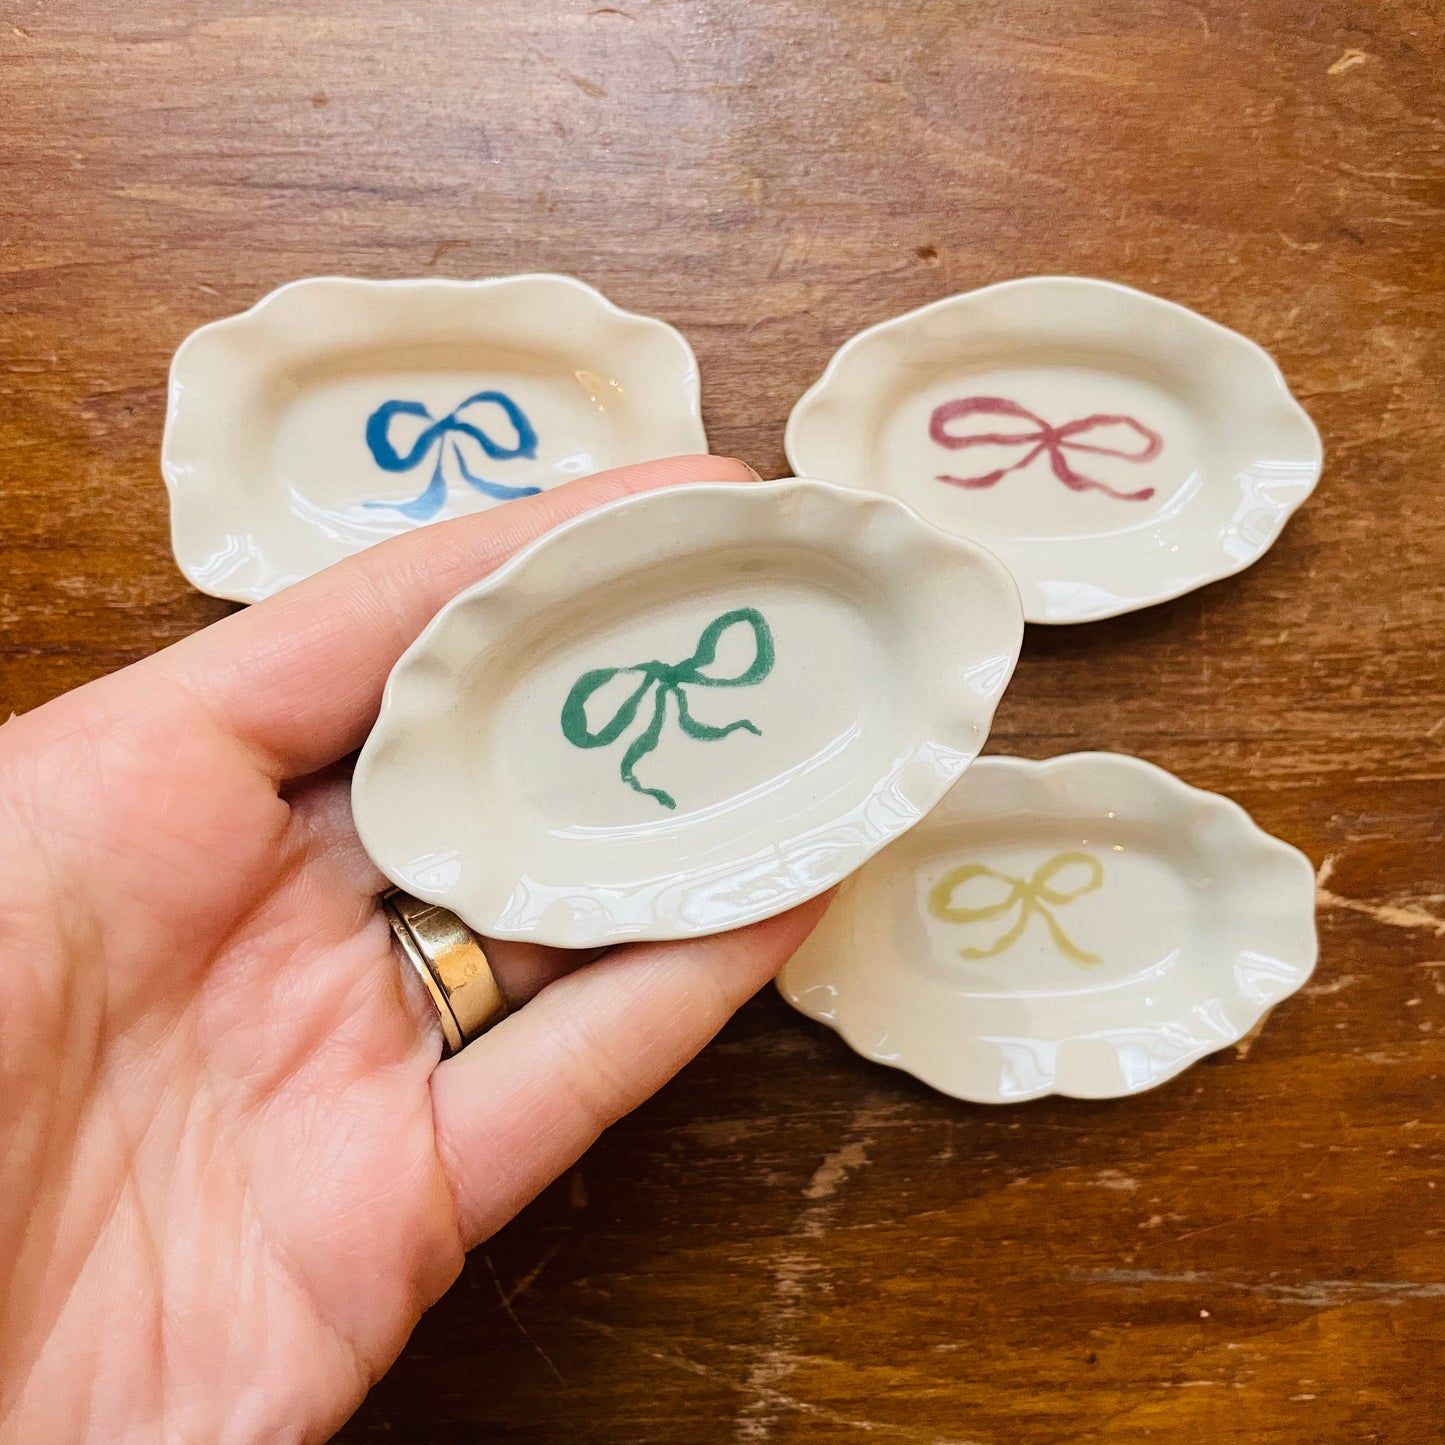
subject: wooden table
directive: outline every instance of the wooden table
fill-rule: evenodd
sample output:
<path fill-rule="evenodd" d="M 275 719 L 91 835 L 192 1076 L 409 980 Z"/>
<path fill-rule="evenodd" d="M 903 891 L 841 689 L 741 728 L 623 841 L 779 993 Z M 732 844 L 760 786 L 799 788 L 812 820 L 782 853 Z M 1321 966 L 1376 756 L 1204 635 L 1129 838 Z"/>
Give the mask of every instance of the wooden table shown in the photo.
<path fill-rule="evenodd" d="M 1133 1101 L 967 1107 L 869 1064 L 767 994 L 749 1006 L 708 1053 L 483 1250 L 340 1438 L 346 1441 L 678 1442 L 863 1440 L 933 1442 L 1419 1442 L 1441 1438 L 1445 1382 L 1445 773 L 1444 182 L 1439 11 L 1411 0 L 1101 1 L 698 0 L 195 3 L 5 0 L 0 25 L 5 142 L 0 157 L 0 706 L 21 710 L 191 632 L 227 609 L 189 589 L 171 563 L 157 459 L 169 353 L 187 332 L 307 273 L 470 276 L 533 269 L 566 270 L 682 327 L 700 353 L 713 446 L 781 475 L 783 419 L 839 342 L 862 326 L 947 293 L 1023 273 L 1066 271 L 1118 278 L 1195 307 L 1269 346 L 1325 433 L 1323 485 L 1268 558 L 1243 576 L 1147 612 L 1082 629 L 1032 630 L 990 748 L 1038 756 L 1080 748 L 1132 750 L 1237 799 L 1319 864 L 1323 955 L 1316 979 L 1256 1039 Z"/>

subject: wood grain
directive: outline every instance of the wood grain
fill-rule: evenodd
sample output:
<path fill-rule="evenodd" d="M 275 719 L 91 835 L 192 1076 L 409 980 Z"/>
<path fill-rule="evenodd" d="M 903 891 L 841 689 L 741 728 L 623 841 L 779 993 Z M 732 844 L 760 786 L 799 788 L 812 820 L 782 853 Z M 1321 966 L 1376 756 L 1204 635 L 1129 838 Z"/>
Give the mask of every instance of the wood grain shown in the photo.
<path fill-rule="evenodd" d="M 0 15 L 5 140 L 0 168 L 0 708 L 24 709 L 191 632 L 226 609 L 188 589 L 171 564 L 157 459 L 168 356 L 185 333 L 307 273 L 470 276 L 528 269 L 568 270 L 683 328 L 700 353 L 713 446 L 779 475 L 784 417 L 837 345 L 860 327 L 939 296 L 1017 274 L 1063 271 L 1114 277 L 1195 307 L 1270 347 L 1325 433 L 1323 486 L 1266 559 L 1244 575 L 1129 619 L 1031 635 L 990 747 L 1037 756 L 1088 746 L 1134 751 L 1237 799 L 1323 866 L 1321 969 L 1255 1040 L 1134 1101 L 968 1108 L 861 1061 L 768 994 L 749 1007 L 709 1052 L 480 1253 L 340 1439 L 356 1441 L 719 1442 L 1412 1442 L 1437 1439 L 1445 1381 L 1445 660 L 1444 179 L 1439 8 L 1400 0 L 1145 1 L 619 0 L 619 5 L 490 0 L 43 4 L 5 0 Z"/>

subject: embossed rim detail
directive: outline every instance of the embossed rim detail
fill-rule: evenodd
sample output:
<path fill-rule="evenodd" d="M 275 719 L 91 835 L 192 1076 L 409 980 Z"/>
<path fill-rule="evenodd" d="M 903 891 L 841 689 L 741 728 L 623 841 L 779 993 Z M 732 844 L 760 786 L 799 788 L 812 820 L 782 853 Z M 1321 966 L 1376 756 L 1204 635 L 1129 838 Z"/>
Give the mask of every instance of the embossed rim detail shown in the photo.
<path fill-rule="evenodd" d="M 1210 913 L 1228 944 L 1209 952 L 1208 967 L 1181 967 L 1147 979 L 1095 984 L 1093 972 L 1080 971 L 1077 987 L 1066 993 L 1034 993 L 1024 987 L 994 995 L 951 988 L 944 980 L 888 959 L 886 951 L 871 942 L 855 906 L 858 890 L 890 862 L 887 849 L 845 884 L 824 921 L 780 974 L 776 988 L 798 1011 L 832 1028 L 862 1057 L 902 1070 L 946 1094 L 975 1103 L 1015 1103 L 1055 1094 L 1080 1098 L 1122 1097 L 1161 1085 L 1206 1055 L 1243 1039 L 1274 1006 L 1307 983 L 1317 959 L 1314 868 L 1302 851 L 1261 829 L 1241 806 L 1225 796 L 1196 788 L 1158 766 L 1126 754 L 1085 752 L 1039 761 L 997 756 L 981 757 L 922 826 L 929 831 L 962 829 L 959 856 L 984 858 L 981 846 L 968 840 L 967 826 L 1016 816 L 1103 819 L 1108 813 L 1181 831 L 1217 866 L 1219 887 Z M 1085 1027 L 1076 1001 L 1089 992 L 1108 997 L 1110 1027 Z M 1039 1073 L 1030 1087 L 1014 1087 L 1010 1051 L 1023 1051 Z"/>
<path fill-rule="evenodd" d="M 721 932 L 779 913 L 831 887 L 932 809 L 980 749 L 1016 662 L 1023 628 L 1016 587 L 1003 565 L 984 549 L 932 527 L 895 499 L 798 479 L 758 484 L 700 483 L 626 497 L 556 528 L 445 606 L 398 662 L 388 680 L 378 720 L 357 761 L 352 808 L 362 842 L 383 873 L 406 892 L 453 910 L 483 935 L 583 949 L 629 940 L 686 938 Z M 564 818 L 565 838 L 548 816 L 509 828 L 506 803 L 483 809 L 449 729 L 475 729 L 478 709 L 456 710 L 456 700 L 492 657 L 507 666 L 506 638 L 572 597 L 646 578 L 657 565 L 735 568 L 754 549 L 761 560 L 783 552 L 830 557 L 860 578 L 858 599 L 894 648 L 896 676 L 877 681 L 907 695 L 885 767 L 851 772 L 840 790 L 816 796 L 807 781 L 764 791 L 740 808 L 710 807 L 657 831 L 657 822 L 620 829 L 630 848 L 646 852 L 624 877 L 598 879 L 586 852 L 617 845 L 616 837 L 590 841 Z M 459 861 L 439 875 L 430 866 L 436 858 Z"/>
<path fill-rule="evenodd" d="M 904 363 L 946 350 L 977 329 L 993 336 L 1036 337 L 1040 355 L 1062 340 L 1108 342 L 1102 349 L 1123 353 L 1122 338 L 1146 363 L 1152 351 L 1175 358 L 1182 369 L 1216 392 L 1220 419 L 1205 443 L 1226 454 L 1218 480 L 1201 488 L 1169 523 L 1172 549 L 1161 544 L 1148 551 L 1100 544 L 1100 537 L 1054 537 L 1019 542 L 980 533 L 973 539 L 993 549 L 1017 576 L 1028 622 L 1062 624 L 1100 620 L 1167 601 L 1247 569 L 1265 554 L 1318 482 L 1324 457 L 1320 435 L 1269 353 L 1254 341 L 1184 306 L 1119 283 L 1074 275 L 1019 278 L 949 296 L 869 327 L 842 343 L 819 378 L 794 405 L 785 430 L 785 453 L 795 471 L 894 494 L 887 478 L 875 478 L 868 437 L 877 424 L 879 380 Z M 1200 497 L 1216 500 L 1220 518 L 1199 517 Z M 1247 457 L 1252 438 L 1259 438 L 1260 452 Z"/>
<path fill-rule="evenodd" d="M 248 419 L 269 374 L 288 365 L 410 336 L 412 345 L 456 345 L 472 327 L 486 330 L 500 313 L 525 313 L 528 344 L 565 353 L 584 346 L 632 358 L 648 394 L 631 393 L 648 414 L 651 449 L 605 461 L 609 467 L 675 455 L 707 452 L 696 357 L 683 334 L 661 319 L 623 309 L 578 278 L 556 273 L 525 273 L 470 280 L 439 278 L 379 280 L 338 276 L 308 277 L 283 284 L 243 312 L 205 324 L 183 339 L 171 362 L 160 466 L 170 499 L 172 549 L 180 570 L 196 588 L 239 603 L 258 601 L 369 545 L 329 535 L 266 495 L 266 483 L 239 459 L 255 425 Z M 392 534 L 378 509 L 374 542 Z"/>

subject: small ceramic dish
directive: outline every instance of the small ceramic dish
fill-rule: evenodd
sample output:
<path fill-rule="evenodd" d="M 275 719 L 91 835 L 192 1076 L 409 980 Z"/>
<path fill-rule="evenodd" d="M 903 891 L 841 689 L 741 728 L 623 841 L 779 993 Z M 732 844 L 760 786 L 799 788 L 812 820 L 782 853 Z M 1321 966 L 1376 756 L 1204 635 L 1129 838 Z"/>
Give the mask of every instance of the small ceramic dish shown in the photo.
<path fill-rule="evenodd" d="M 979 759 L 934 813 L 846 882 L 822 923 L 780 976 L 778 989 L 802 1012 L 831 1026 L 863 1057 L 900 1068 L 949 1095 L 976 1102 L 1009 1103 L 1055 1094 L 1095 1099 L 1136 1093 L 1164 1082 L 1207 1053 L 1237 1041 L 1311 976 L 1316 956 L 1313 868 L 1301 851 L 1263 832 L 1235 802 L 1195 788 L 1137 757 L 1081 752 L 1043 762 L 997 757 Z"/>
<path fill-rule="evenodd" d="M 830 887 L 933 807 L 980 749 L 1017 658 L 1023 627 L 1016 589 L 1003 566 L 981 548 L 933 529 L 897 501 L 817 482 L 795 480 L 755 485 L 699 484 L 630 496 L 554 530 L 446 606 L 398 662 L 354 775 L 353 810 L 363 844 L 386 876 L 411 894 L 453 910 L 482 935 L 576 948 L 719 932 L 778 913 Z"/>
<path fill-rule="evenodd" d="M 180 345 L 172 364 L 161 468 L 171 497 L 173 551 L 185 576 L 206 593 L 241 601 L 256 601 L 384 538 L 435 520 L 487 508 L 596 470 L 706 449 L 695 357 L 682 335 L 661 321 L 621 310 L 593 288 L 568 276 L 536 274 L 477 281 L 314 278 L 281 286 L 245 313 L 201 327 Z"/>
<path fill-rule="evenodd" d="M 1318 480 L 1322 457 L 1320 437 L 1269 355 L 1251 341 L 1180 306 L 1112 282 L 1069 277 L 1039 277 L 1008 282 L 944 299 L 864 331 L 847 342 L 789 416 L 785 448 L 794 471 L 897 494 L 939 527 L 981 541 L 1014 571 L 1030 622 L 1071 623 L 1103 618 L 1160 602 L 1244 569 L 1265 553 Z"/>

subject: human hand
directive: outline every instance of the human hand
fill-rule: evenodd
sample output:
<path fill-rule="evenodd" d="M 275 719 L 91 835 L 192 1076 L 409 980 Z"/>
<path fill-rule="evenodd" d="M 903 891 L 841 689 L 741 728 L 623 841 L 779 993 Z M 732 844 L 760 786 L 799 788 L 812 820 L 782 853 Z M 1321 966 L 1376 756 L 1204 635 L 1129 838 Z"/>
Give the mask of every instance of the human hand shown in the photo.
<path fill-rule="evenodd" d="M 0 727 L 0 1441 L 321 1441 L 347 1417 L 461 1267 L 462 1258 L 691 1057 L 802 941 L 823 903 L 716 939 L 622 947 L 591 963 L 543 948 L 496 944 L 488 952 L 509 999 L 532 1001 L 445 1063 L 432 1004 L 396 963 L 375 897 L 386 882 L 362 852 L 351 824 L 346 759 L 370 729 L 390 666 L 442 604 L 551 526 L 610 499 L 674 482 L 748 479 L 740 463 L 701 456 L 623 469 L 386 542 L 137 664 Z"/>

